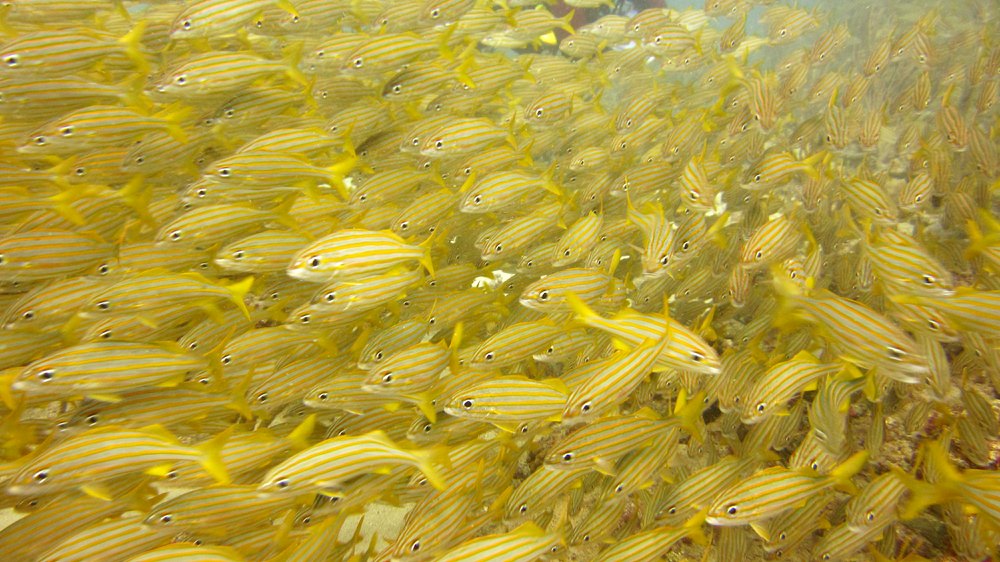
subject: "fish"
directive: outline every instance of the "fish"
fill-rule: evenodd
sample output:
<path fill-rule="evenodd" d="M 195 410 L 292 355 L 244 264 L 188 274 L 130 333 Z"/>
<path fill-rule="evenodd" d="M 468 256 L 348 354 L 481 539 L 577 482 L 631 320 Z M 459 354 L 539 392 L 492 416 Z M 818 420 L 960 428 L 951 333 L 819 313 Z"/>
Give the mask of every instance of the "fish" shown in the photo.
<path fill-rule="evenodd" d="M 880 371 L 905 383 L 915 383 L 919 381 L 914 375 L 928 372 L 925 358 L 921 355 L 914 340 L 888 319 L 858 302 L 821 291 L 817 296 L 807 296 L 790 284 L 783 283 L 791 307 L 811 322 L 817 323 L 822 331 L 838 349 L 840 356 L 862 368 L 881 367 Z"/>
<path fill-rule="evenodd" d="M 440 475 L 434 461 L 443 457 L 444 452 L 438 449 L 422 450 L 403 450 L 383 432 L 376 431 L 362 436 L 346 436 L 329 439 L 316 444 L 296 454 L 275 466 L 264 475 L 256 490 L 261 493 L 287 495 L 291 493 L 326 492 L 335 493 L 339 485 L 353 477 L 397 466 L 417 466 L 436 489 L 444 489 L 446 483 Z"/>
<path fill-rule="evenodd" d="M 653 370 L 655 364 L 670 342 L 669 328 L 658 341 L 645 340 L 629 352 L 621 352 L 606 359 L 601 366 L 592 373 L 586 381 L 575 387 L 565 403 L 561 418 L 563 423 L 573 423 L 592 419 L 613 408 L 630 395 L 647 377 Z"/>
<path fill-rule="evenodd" d="M 65 393 L 67 397 L 81 394 L 92 397 L 103 397 L 114 402 L 117 392 L 151 386 L 175 386 L 183 382 L 186 376 L 205 368 L 207 364 L 203 358 L 171 350 L 167 347 L 138 343 L 109 341 L 83 344 L 66 348 L 31 363 L 16 377 L 11 386 L 14 390 L 28 392 L 45 389 L 49 392 Z"/>
<path fill-rule="evenodd" d="M 746 390 L 741 411 L 741 421 L 745 424 L 755 424 L 770 416 L 782 411 L 784 406 L 794 395 L 817 385 L 818 379 L 838 373 L 843 367 L 836 363 L 823 363 L 804 350 L 791 359 L 774 365 L 762 375 Z"/>
<path fill-rule="evenodd" d="M 778 466 L 762 469 L 720 494 L 710 506 L 706 520 L 709 524 L 720 526 L 753 525 L 758 522 L 771 518 L 807 499 L 813 494 L 836 484 L 847 485 L 851 476 L 861 469 L 867 460 L 867 451 L 861 451 L 852 456 L 825 476 L 808 475 Z"/>
<path fill-rule="evenodd" d="M 610 319 L 601 316 L 573 294 L 566 297 L 578 318 L 584 325 L 600 329 L 619 339 L 627 345 L 635 346 L 645 340 L 658 341 L 669 332 L 668 343 L 664 352 L 657 358 L 657 365 L 714 375 L 719 373 L 721 364 L 717 353 L 702 338 L 671 318 L 657 315 L 642 314 L 627 309 Z"/>
<path fill-rule="evenodd" d="M 547 533 L 532 522 L 526 522 L 508 533 L 489 535 L 470 540 L 449 550 L 437 558 L 437 562 L 477 559 L 510 560 L 533 559 L 545 553 L 560 552 L 563 539 L 560 535 Z"/>
<path fill-rule="evenodd" d="M 150 471 L 155 474 L 164 474 L 173 462 L 187 460 L 198 462 L 220 483 L 228 483 L 229 477 L 218 456 L 220 447 L 229 436 L 223 432 L 211 440 L 196 447 L 181 445 L 171 433 L 155 426 L 136 430 L 110 426 L 86 431 L 49 447 L 11 475 L 6 484 L 6 492 L 15 495 L 35 494 L 42 490 L 52 492 L 75 488 L 99 498 L 107 496 L 101 482 L 119 475 Z M 99 451 L 113 451 L 114 455 L 99 455 Z"/>
<path fill-rule="evenodd" d="M 523 377 L 508 376 L 477 383 L 456 393 L 444 407 L 445 412 L 455 417 L 486 422 L 513 433 L 519 423 L 539 419 L 558 422 L 567 399 L 568 391 L 564 383 L 558 379 L 550 379 L 537 381 Z"/>
<path fill-rule="evenodd" d="M 36 230 L 28 232 L 14 234 L 0 238 L 0 281 L 35 281 L 53 279 L 83 273 L 92 267 L 109 258 L 112 252 L 112 247 L 98 236 L 82 234 L 71 231 L 47 230 Z"/>
<path fill-rule="evenodd" d="M 350 279 L 372 273 L 379 273 L 415 259 L 433 274 L 433 266 L 427 248 L 409 244 L 392 232 L 357 229 L 344 229 L 309 243 L 295 253 L 287 268 L 288 276 L 308 282 L 321 283 L 338 279 Z"/>

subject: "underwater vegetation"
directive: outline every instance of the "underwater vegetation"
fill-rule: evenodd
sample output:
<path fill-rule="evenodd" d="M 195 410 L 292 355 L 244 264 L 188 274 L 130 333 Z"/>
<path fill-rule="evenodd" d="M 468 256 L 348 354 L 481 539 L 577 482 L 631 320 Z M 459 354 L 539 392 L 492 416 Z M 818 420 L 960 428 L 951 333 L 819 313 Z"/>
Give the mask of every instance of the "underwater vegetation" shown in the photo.
<path fill-rule="evenodd" d="M 1000 8 L 991 0 L 799 3 L 769 0 L 707 0 L 704 5 L 598 0 L 7 0 L 0 2 L 0 559 L 17 561 L 597 560 L 996 560 L 1000 550 Z"/>

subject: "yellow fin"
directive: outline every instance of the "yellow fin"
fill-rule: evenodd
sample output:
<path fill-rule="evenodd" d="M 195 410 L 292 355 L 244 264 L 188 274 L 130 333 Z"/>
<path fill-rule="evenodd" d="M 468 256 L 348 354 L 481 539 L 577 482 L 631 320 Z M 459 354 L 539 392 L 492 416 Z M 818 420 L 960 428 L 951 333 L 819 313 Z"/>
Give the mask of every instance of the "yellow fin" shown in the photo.
<path fill-rule="evenodd" d="M 105 501 L 113 501 L 113 497 L 109 489 L 103 483 L 93 483 L 85 485 L 80 488 L 84 493 L 92 497 Z"/>

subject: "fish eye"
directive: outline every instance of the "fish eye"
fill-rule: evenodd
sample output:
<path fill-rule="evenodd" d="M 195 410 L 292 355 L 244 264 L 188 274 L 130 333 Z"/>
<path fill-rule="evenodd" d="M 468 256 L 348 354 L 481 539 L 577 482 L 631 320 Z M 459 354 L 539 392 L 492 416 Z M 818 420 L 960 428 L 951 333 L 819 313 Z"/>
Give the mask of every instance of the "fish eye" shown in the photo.
<path fill-rule="evenodd" d="M 187 83 L 187 76 L 183 74 L 179 75 L 177 75 L 174 80 L 175 84 L 183 86 Z"/>
<path fill-rule="evenodd" d="M 918 194 L 914 197 L 914 201 L 917 203 L 918 203 L 922 202 L 923 198 L 923 196 Z"/>
<path fill-rule="evenodd" d="M 489 352 L 484 355 L 484 360 L 489 361 L 493 361 L 495 357 L 495 356 L 494 352 Z"/>
<path fill-rule="evenodd" d="M 402 90 L 401 86 L 398 84 L 394 84 L 391 89 L 393 93 L 398 94 L 400 94 Z"/>
<path fill-rule="evenodd" d="M 542 117 L 544 112 L 543 109 L 544 108 L 539 108 L 534 111 L 536 118 L 540 118 Z"/>
<path fill-rule="evenodd" d="M 181 25 L 184 30 L 190 30 L 192 27 L 192 23 L 190 19 L 188 19 L 183 21 Z"/>
<path fill-rule="evenodd" d="M 760 250 L 759 250 L 755 252 L 754 256 L 756 260 L 758 260 L 762 259 L 763 255 L 762 251 Z"/>
<path fill-rule="evenodd" d="M 659 263 L 664 266 L 668 265 L 669 261 L 669 256 L 665 255 L 664 255 L 660 258 Z"/>
<path fill-rule="evenodd" d="M 538 294 L 538 300 L 543 301 L 547 301 L 549 298 L 549 292 L 544 290 Z"/>
<path fill-rule="evenodd" d="M 677 513 L 677 508 L 674 506 L 672 506 L 667 509 L 668 514 L 673 515 Z"/>
<path fill-rule="evenodd" d="M 261 393 L 258 397 L 257 396 L 258 402 L 262 403 L 267 402 L 268 398 L 268 393 L 264 392 L 265 393 Z"/>
<path fill-rule="evenodd" d="M 569 257 L 571 254 L 572 253 L 570 249 L 566 248 L 568 249 L 564 250 L 563 254 L 565 257 Z"/>
<path fill-rule="evenodd" d="M 420 547 L 421 546 L 419 541 L 415 541 L 411 546 L 410 548 L 411 552 L 415 552 L 419 551 Z"/>
<path fill-rule="evenodd" d="M 7 66 L 11 68 L 15 68 L 19 66 L 20 62 L 19 54 L 12 54 L 4 57 L 4 62 Z"/>
<path fill-rule="evenodd" d="M 94 425 L 98 423 L 99 421 L 99 416 L 95 414 L 88 416 L 85 421 L 89 425 Z"/>
<path fill-rule="evenodd" d="M 562 455 L 562 458 L 563 462 L 570 462 L 573 460 L 574 456 L 572 452 L 567 452 Z"/>
<path fill-rule="evenodd" d="M 44 146 L 48 144 L 48 139 L 44 136 L 39 136 L 34 138 L 35 145 L 38 146 Z"/>
<path fill-rule="evenodd" d="M 430 16 L 431 18 L 436 19 L 441 16 L 440 15 L 440 10 L 436 8 L 430 12 Z"/>
<path fill-rule="evenodd" d="M 72 126 L 63 126 L 59 131 L 62 136 L 67 137 L 72 136 L 74 132 L 74 127 Z M 79 168 L 77 169 L 81 169 L 83 168 Z"/>
<path fill-rule="evenodd" d="M 38 482 L 42 482 L 47 479 L 49 475 L 47 470 L 42 470 L 35 473 L 32 477 Z"/>
<path fill-rule="evenodd" d="M 231 363 L 232 359 L 231 355 L 226 355 L 221 358 L 221 362 L 225 365 L 227 365 Z"/>
<path fill-rule="evenodd" d="M 683 251 L 687 251 L 690 247 L 690 243 L 687 241 L 685 241 L 682 245 L 681 247 Z"/>
<path fill-rule="evenodd" d="M 699 363 L 703 361 L 705 357 L 701 354 L 697 352 L 692 352 L 691 357 L 692 360 Z"/>
<path fill-rule="evenodd" d="M 731 516 L 735 516 L 736 515 L 738 511 L 738 507 L 735 505 L 730 505 L 730 506 L 726 508 L 726 513 Z"/>
<path fill-rule="evenodd" d="M 590 536 L 589 534 L 585 534 L 582 538 L 582 541 L 585 542 L 589 542 L 590 540 Z"/>
<path fill-rule="evenodd" d="M 522 504 L 519 508 L 519 512 L 522 514 L 526 513 L 528 509 L 528 507 L 526 504 Z"/>
<path fill-rule="evenodd" d="M 897 361 L 903 360 L 906 354 L 903 350 L 890 346 L 887 349 L 890 359 Z"/>
<path fill-rule="evenodd" d="M 473 400 L 470 399 L 466 399 L 461 403 L 462 407 L 466 409 L 470 409 L 472 408 L 474 404 Z"/>
<path fill-rule="evenodd" d="M 819 469 L 819 465 L 818 462 L 814 461 L 810 464 L 810 468 L 815 471 Z"/>
<path fill-rule="evenodd" d="M 300 316 L 299 320 L 301 324 L 306 324 L 310 323 L 311 319 L 311 315 L 309 314 L 304 314 Z"/>
<path fill-rule="evenodd" d="M 318 399 L 322 401 L 326 401 L 329 397 L 328 393 L 324 392 L 322 392 L 317 395 Z"/>
<path fill-rule="evenodd" d="M 407 221 L 405 221 L 399 224 L 399 228 L 402 230 L 407 230 L 409 227 L 409 222 Z"/>
<path fill-rule="evenodd" d="M 423 431 L 426 433 L 430 433 L 433 429 L 433 425 L 430 423 L 423 425 Z"/>
<path fill-rule="evenodd" d="M 760 175 L 759 173 L 754 176 L 753 181 L 759 183 L 761 180 L 761 173 Z"/>
<path fill-rule="evenodd" d="M 928 274 L 924 274 L 926 275 L 923 275 L 923 282 L 927 285 L 931 285 L 935 283 L 936 282 L 936 278 L 935 277 Z"/>
<path fill-rule="evenodd" d="M 875 518 L 875 516 L 874 512 L 870 511 L 868 511 L 865 517 L 868 522 L 873 522 Z"/>
<path fill-rule="evenodd" d="M 359 58 L 354 59 L 353 64 L 354 68 L 361 68 L 363 65 L 363 59 L 359 57 Z"/>
<path fill-rule="evenodd" d="M 182 237 L 182 231 L 180 230 L 175 230 L 169 234 L 169 238 L 174 241 L 180 240 Z"/>
<path fill-rule="evenodd" d="M 168 514 L 160 517 L 160 522 L 164 524 L 168 524 L 172 522 L 172 516 Z"/>
<path fill-rule="evenodd" d="M 494 249 L 497 254 L 501 253 L 503 249 L 503 245 L 501 244 L 497 244 Z"/>
<path fill-rule="evenodd" d="M 382 378 L 382 382 L 385 383 L 391 383 L 393 379 L 392 373 L 391 372 L 387 372 Z"/>
<path fill-rule="evenodd" d="M 244 256 L 244 251 L 240 250 L 236 250 L 232 255 L 233 259 L 234 259 L 238 260 L 243 258 Z"/>
<path fill-rule="evenodd" d="M 592 408 L 592 404 L 589 400 L 581 405 L 581 412 L 585 413 L 589 412 Z"/>
<path fill-rule="evenodd" d="M 932 319 L 928 320 L 928 326 L 931 330 L 935 331 L 939 331 L 940 329 L 940 324 L 936 321 Z"/>
<path fill-rule="evenodd" d="M 290 484 L 290 482 L 286 479 L 281 479 L 277 481 L 276 480 L 275 485 L 276 487 L 282 489 L 287 488 Z"/>
<path fill-rule="evenodd" d="M 22 315 L 22 319 L 31 321 L 30 320 L 34 319 L 35 315 L 34 311 L 28 310 L 30 311 L 25 311 Z M 0 263 L 2 263 L 2 260 L 0 260 Z"/>
<path fill-rule="evenodd" d="M 439 140 L 435 142 L 434 145 L 437 150 L 439 150 L 443 149 L 444 145 L 443 141 Z"/>
<path fill-rule="evenodd" d="M 102 310 L 108 310 L 110 307 L 110 303 L 107 301 L 101 301 L 96 304 L 97 309 Z"/>
<path fill-rule="evenodd" d="M 785 37 L 787 34 L 787 29 L 781 29 L 779 32 L 779 36 L 781 37 Z"/>
<path fill-rule="evenodd" d="M 318 256 L 312 256 L 308 261 L 309 266 L 314 268 L 319 266 L 321 262 Z"/>
<path fill-rule="evenodd" d="M 50 369 L 46 369 L 38 373 L 38 378 L 44 381 L 50 381 L 54 376 L 54 370 Z"/>
<path fill-rule="evenodd" d="M 761 402 L 763 403 L 758 403 L 756 407 L 756 412 L 757 410 L 758 414 L 762 414 L 765 412 L 766 408 L 766 403 Z"/>

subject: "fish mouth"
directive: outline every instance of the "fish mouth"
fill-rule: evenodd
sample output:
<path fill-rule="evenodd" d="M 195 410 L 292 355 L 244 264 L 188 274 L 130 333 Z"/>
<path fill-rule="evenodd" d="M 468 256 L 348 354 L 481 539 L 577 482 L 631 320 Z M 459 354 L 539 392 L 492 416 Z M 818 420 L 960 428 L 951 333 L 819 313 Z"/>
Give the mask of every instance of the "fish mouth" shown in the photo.
<path fill-rule="evenodd" d="M 311 282 L 324 282 L 333 280 L 334 276 L 327 272 L 323 273 L 314 272 L 302 267 L 293 267 L 286 270 L 288 276 L 302 281 Z"/>
<path fill-rule="evenodd" d="M 739 526 L 745 525 L 745 523 L 741 521 L 737 521 L 729 519 L 722 517 L 714 517 L 710 516 L 705 518 L 705 522 L 713 526 L 720 526 L 724 527 Z"/>

